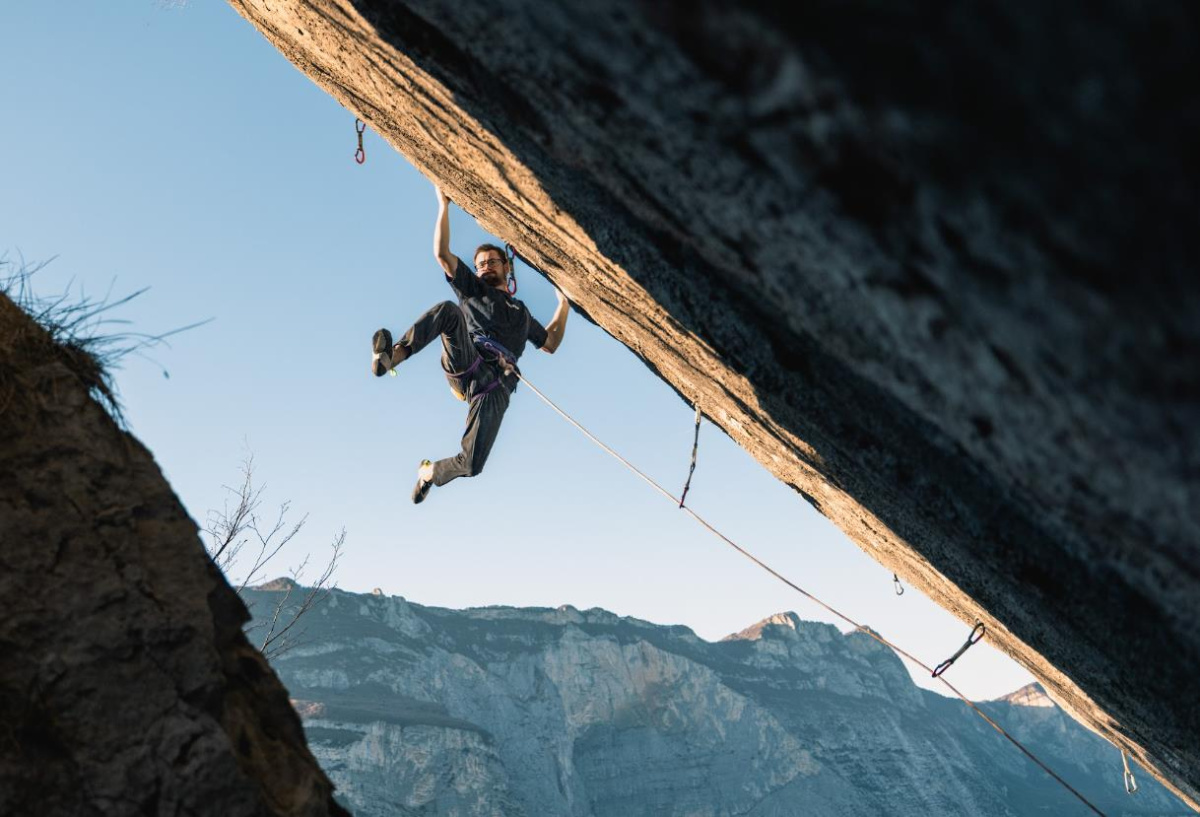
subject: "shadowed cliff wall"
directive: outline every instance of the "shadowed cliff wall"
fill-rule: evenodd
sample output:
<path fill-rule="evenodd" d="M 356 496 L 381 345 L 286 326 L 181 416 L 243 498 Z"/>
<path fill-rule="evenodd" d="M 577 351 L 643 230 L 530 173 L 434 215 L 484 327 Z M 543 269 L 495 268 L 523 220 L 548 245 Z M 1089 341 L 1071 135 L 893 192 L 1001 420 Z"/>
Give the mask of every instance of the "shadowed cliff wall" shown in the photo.
<path fill-rule="evenodd" d="M 347 814 L 331 800 L 332 787 L 308 750 L 300 724 L 278 679 L 241 632 L 248 611 L 206 555 L 197 531 L 147 450 L 119 427 L 88 393 L 98 371 L 86 357 L 63 348 L 6 297 L 0 294 L 0 815 L 201 815 L 317 817 Z"/>

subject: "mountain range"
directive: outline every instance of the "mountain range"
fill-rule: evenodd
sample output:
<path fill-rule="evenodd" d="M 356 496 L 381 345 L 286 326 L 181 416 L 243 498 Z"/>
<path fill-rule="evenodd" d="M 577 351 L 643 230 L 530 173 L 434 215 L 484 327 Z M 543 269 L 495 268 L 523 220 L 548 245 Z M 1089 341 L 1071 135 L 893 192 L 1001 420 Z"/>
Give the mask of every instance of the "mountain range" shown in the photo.
<path fill-rule="evenodd" d="M 359 817 L 754 817 L 906 815 L 1083 815 L 1092 813 L 962 703 L 916 687 L 898 657 L 866 635 L 780 613 L 715 643 L 700 639 L 688 627 L 657 625 L 599 610 L 491 607 L 457 610 L 415 605 L 402 597 L 334 591 L 296 625 L 303 633 L 295 645 L 272 661 L 301 715 L 310 746 L 337 788 L 339 801 Z M 980 706 L 1108 815 L 1184 815 L 1192 812 L 1146 774 L 1137 776 L 1142 789 L 1132 796 L 1124 790 L 1120 752 L 1067 717 L 1036 684 Z M 278 581 L 247 592 L 247 600 L 261 620 L 287 587 Z"/>

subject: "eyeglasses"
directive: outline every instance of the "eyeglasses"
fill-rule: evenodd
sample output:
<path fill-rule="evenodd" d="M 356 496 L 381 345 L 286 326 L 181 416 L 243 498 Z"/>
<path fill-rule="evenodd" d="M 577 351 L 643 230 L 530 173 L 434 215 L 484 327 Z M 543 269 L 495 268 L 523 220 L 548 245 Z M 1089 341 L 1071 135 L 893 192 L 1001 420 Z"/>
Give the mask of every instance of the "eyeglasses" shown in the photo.
<path fill-rule="evenodd" d="M 504 263 L 504 259 L 494 258 L 488 258 L 481 262 L 478 262 L 475 267 L 477 271 L 483 271 L 492 267 L 502 267 Z"/>

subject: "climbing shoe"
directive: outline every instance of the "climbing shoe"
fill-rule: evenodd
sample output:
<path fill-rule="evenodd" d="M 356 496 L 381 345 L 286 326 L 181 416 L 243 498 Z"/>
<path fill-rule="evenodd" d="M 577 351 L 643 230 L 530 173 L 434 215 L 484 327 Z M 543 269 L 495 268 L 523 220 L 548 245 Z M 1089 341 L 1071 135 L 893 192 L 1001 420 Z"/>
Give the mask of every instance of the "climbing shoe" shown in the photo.
<path fill-rule="evenodd" d="M 393 369 L 392 352 L 393 343 L 391 332 L 385 328 L 381 328 L 374 334 L 372 344 L 373 354 L 371 366 L 371 371 L 378 378 Z"/>
<path fill-rule="evenodd" d="M 389 372 L 395 377 L 395 366 L 404 361 L 409 355 L 408 348 L 401 343 L 393 344 L 391 332 L 386 329 L 380 329 L 374 334 L 372 344 L 373 355 L 371 366 L 372 373 L 377 377 Z"/>
<path fill-rule="evenodd" d="M 423 460 L 419 469 L 417 482 L 412 493 L 412 500 L 415 504 L 419 504 L 425 499 L 433 485 L 432 478 L 432 463 L 428 460 Z"/>

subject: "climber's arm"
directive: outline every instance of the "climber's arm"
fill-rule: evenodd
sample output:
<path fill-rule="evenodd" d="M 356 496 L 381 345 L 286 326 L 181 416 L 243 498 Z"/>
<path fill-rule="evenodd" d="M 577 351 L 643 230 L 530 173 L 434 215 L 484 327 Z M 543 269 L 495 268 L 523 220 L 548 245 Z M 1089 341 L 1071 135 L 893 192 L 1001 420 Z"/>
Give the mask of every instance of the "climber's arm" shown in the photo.
<path fill-rule="evenodd" d="M 450 250 L 449 209 L 449 200 L 441 188 L 435 185 L 439 208 L 434 233 L 434 255 L 447 277 L 453 279 L 459 260 Z"/>
<path fill-rule="evenodd" d="M 566 323 L 570 310 L 569 303 L 564 294 L 556 289 L 556 295 L 558 299 L 558 303 L 552 319 L 546 327 L 547 338 L 545 343 L 541 346 L 542 351 L 552 354 L 557 350 L 564 336 Z"/>

